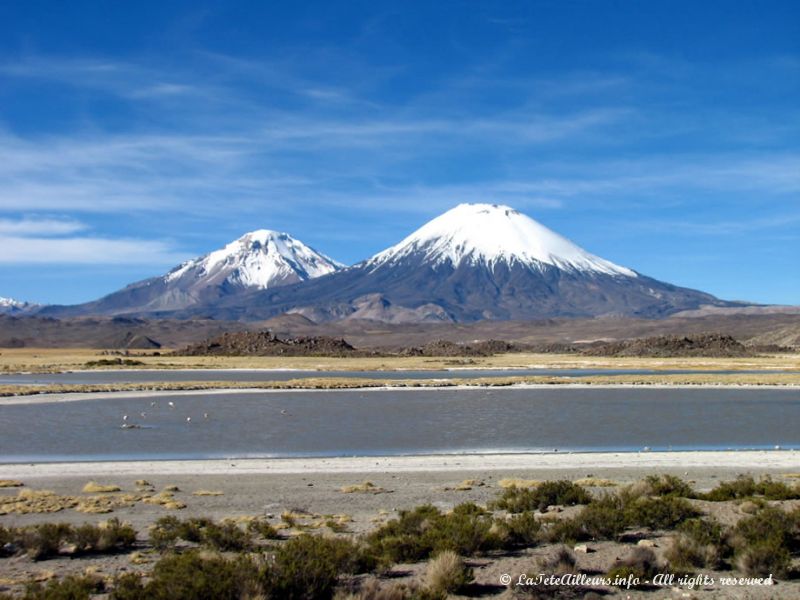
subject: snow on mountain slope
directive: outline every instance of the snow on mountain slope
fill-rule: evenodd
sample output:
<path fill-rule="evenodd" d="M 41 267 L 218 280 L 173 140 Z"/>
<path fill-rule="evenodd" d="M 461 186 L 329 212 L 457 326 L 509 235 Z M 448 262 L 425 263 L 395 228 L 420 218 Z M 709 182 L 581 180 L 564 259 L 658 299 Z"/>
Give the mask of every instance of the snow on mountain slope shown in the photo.
<path fill-rule="evenodd" d="M 424 255 L 427 261 L 436 264 L 448 262 L 455 266 L 467 261 L 471 264 L 519 263 L 540 270 L 544 264 L 568 271 L 592 272 L 615 276 L 638 277 L 635 272 L 589 253 L 570 241 L 525 215 L 507 206 L 492 204 L 460 204 L 426 224 L 394 246 L 376 255 L 367 261 L 366 266 L 375 268 L 385 265 L 399 262 L 412 255 Z"/>
<path fill-rule="evenodd" d="M 201 281 L 207 284 L 224 284 L 261 289 L 303 281 L 331 273 L 342 268 L 339 263 L 319 253 L 288 234 L 269 230 L 258 230 L 246 234 L 222 248 L 202 257 L 185 262 L 164 276 L 165 283 L 182 283 L 191 285 Z"/>
<path fill-rule="evenodd" d="M 19 301 L 11 298 L 4 297 L 0 297 L 0 314 L 17 314 L 31 311 L 39 307 L 40 305 L 33 303 L 23 301 Z"/>

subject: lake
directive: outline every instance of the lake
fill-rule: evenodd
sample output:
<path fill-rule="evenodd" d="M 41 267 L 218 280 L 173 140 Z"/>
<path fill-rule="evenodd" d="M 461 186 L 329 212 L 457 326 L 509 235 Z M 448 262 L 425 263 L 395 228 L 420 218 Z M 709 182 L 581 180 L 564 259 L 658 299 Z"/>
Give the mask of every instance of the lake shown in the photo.
<path fill-rule="evenodd" d="M 31 404 L 0 404 L 0 462 L 324 456 L 428 454 L 449 453 L 606 451 L 673 450 L 800 448 L 800 390 L 768 388 L 578 388 L 561 386 L 526 388 L 239 392 L 167 394 Z M 121 429 L 123 423 L 142 427 Z"/>

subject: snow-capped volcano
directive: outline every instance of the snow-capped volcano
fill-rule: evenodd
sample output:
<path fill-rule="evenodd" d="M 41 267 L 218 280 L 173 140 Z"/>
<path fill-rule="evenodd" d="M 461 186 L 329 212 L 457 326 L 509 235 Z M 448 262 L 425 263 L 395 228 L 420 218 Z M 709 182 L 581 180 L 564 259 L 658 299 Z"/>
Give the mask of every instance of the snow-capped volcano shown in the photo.
<path fill-rule="evenodd" d="M 589 253 L 572 242 L 529 217 L 507 206 L 494 204 L 461 204 L 429 222 L 397 244 L 371 258 L 366 264 L 373 269 L 391 263 L 399 263 L 410 256 L 421 256 L 433 264 L 449 263 L 455 267 L 465 262 L 475 265 L 480 264 L 515 263 L 541 269 L 546 265 L 564 270 L 592 272 L 618 276 L 637 277 L 635 272 Z"/>
<path fill-rule="evenodd" d="M 40 307 L 41 305 L 29 302 L 16 300 L 11 298 L 4 297 L 0 297 L 0 314 L 9 314 L 11 315 L 25 313 L 32 311 Z"/>
<path fill-rule="evenodd" d="M 205 285 L 228 285 L 261 289 L 303 281 L 331 273 L 344 267 L 338 263 L 285 233 L 263 229 L 248 233 L 224 247 L 209 254 L 186 262 L 169 272 L 163 279 L 168 283 L 181 282 L 190 283 L 200 281 Z"/>
<path fill-rule="evenodd" d="M 194 309 L 202 310 L 224 298 L 244 296 L 251 292 L 265 290 L 301 282 L 335 272 L 343 268 L 341 264 L 318 252 L 286 233 L 261 229 L 246 234 L 222 248 L 179 265 L 164 275 L 135 283 L 96 301 L 73 307 L 52 307 L 45 309 L 45 314 L 60 315 L 83 314 L 134 314 L 139 315 L 166 314 L 181 310 Z"/>

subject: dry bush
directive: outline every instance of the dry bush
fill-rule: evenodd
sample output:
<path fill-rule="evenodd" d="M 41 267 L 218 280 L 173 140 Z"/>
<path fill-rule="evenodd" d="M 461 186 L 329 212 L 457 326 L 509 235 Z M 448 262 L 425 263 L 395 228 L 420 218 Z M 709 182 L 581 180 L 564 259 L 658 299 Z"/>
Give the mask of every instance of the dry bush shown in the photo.
<path fill-rule="evenodd" d="M 560 546 L 548 555 L 539 558 L 537 565 L 541 572 L 547 575 L 558 575 L 575 573 L 577 561 L 574 552 L 565 546 Z"/>
<path fill-rule="evenodd" d="M 443 551 L 430 560 L 427 566 L 425 574 L 425 584 L 432 592 L 442 594 L 454 593 L 472 581 L 472 571 L 464 563 L 463 559 L 453 551 Z"/>
<path fill-rule="evenodd" d="M 84 493 L 101 494 L 116 492 L 122 491 L 118 485 L 112 484 L 100 484 L 94 481 L 90 481 L 84 486 L 82 490 Z"/>
<path fill-rule="evenodd" d="M 541 484 L 543 482 L 539 480 L 528 480 L 524 479 L 508 478 L 499 480 L 498 485 L 502 488 L 509 488 L 513 487 L 520 488 L 528 488 L 535 487 Z"/>
<path fill-rule="evenodd" d="M 628 556 L 621 560 L 617 560 L 607 574 L 609 578 L 617 578 L 624 579 L 630 577 L 634 577 L 643 582 L 650 580 L 659 572 L 661 567 L 654 552 L 650 548 L 636 547 Z"/>
<path fill-rule="evenodd" d="M 603 478 L 598 478 L 591 476 L 589 477 L 581 478 L 574 481 L 575 484 L 584 487 L 596 487 L 601 488 L 610 487 L 614 487 L 618 486 L 618 483 L 612 480 Z"/>
<path fill-rule="evenodd" d="M 385 489 L 378 486 L 369 481 L 366 481 L 360 484 L 356 484 L 342 487 L 341 490 L 342 493 L 370 493 L 374 494 L 385 493 Z"/>

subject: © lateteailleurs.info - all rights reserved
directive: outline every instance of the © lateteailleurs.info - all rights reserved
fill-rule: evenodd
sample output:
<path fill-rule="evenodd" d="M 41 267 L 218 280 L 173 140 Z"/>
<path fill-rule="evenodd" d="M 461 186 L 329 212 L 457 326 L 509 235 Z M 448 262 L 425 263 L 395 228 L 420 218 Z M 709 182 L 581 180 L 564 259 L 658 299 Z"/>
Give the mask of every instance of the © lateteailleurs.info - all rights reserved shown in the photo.
<path fill-rule="evenodd" d="M 630 574 L 626 576 L 593 576 L 582 574 L 540 574 L 532 576 L 522 573 L 515 581 L 510 574 L 502 574 L 499 579 L 501 584 L 523 587 L 536 587 L 563 586 L 586 587 L 611 586 L 628 589 L 645 586 L 662 587 L 676 587 L 692 589 L 701 587 L 718 586 L 773 586 L 774 582 L 772 574 L 766 577 L 716 577 L 704 574 L 694 575 L 679 575 L 671 573 L 660 573 L 651 578 L 643 579 Z"/>

